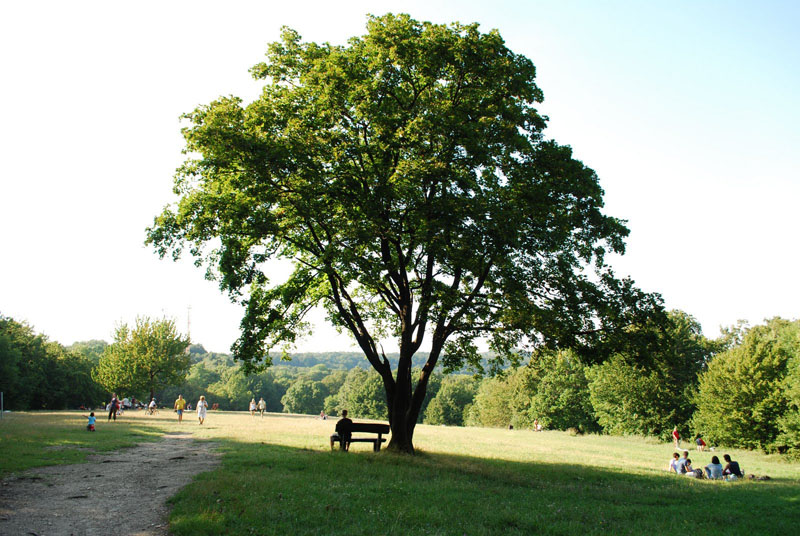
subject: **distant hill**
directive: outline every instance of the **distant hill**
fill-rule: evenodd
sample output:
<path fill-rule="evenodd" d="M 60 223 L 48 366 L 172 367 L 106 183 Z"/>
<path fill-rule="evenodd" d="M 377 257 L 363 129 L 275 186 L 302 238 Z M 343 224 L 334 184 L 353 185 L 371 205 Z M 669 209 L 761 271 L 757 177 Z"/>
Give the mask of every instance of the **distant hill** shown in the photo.
<path fill-rule="evenodd" d="M 273 364 L 299 368 L 310 368 L 321 364 L 332 370 L 349 370 L 355 368 L 369 369 L 371 366 L 363 354 L 359 352 L 307 352 L 290 354 L 291 360 L 282 360 L 274 358 Z M 206 353 L 202 345 L 196 344 L 189 347 L 194 363 L 203 360 L 208 361 L 211 355 L 211 361 L 220 361 L 228 365 L 233 364 L 233 359 L 229 354 L 215 353 Z M 391 353 L 386 355 L 392 365 L 392 368 L 396 368 L 399 358 L 399 353 Z M 423 366 L 427 355 L 421 354 L 413 359 L 413 366 Z"/>
<path fill-rule="evenodd" d="M 306 352 L 290 353 L 291 360 L 281 360 L 275 356 L 272 364 L 300 368 L 310 368 L 321 364 L 332 370 L 349 370 L 355 368 L 370 369 L 371 366 L 362 352 L 346 351 L 332 351 L 330 352 Z M 215 352 L 208 352 L 201 343 L 191 344 L 188 351 L 191 356 L 193 364 L 202 361 L 232 366 L 236 364 L 231 354 Z M 77 342 L 69 348 L 90 356 L 96 364 L 108 343 L 101 341 L 89 341 Z M 423 367 L 427 358 L 427 353 L 421 352 L 412 359 L 412 367 Z M 399 359 L 399 353 L 394 352 L 386 355 L 394 370 L 397 366 Z"/>

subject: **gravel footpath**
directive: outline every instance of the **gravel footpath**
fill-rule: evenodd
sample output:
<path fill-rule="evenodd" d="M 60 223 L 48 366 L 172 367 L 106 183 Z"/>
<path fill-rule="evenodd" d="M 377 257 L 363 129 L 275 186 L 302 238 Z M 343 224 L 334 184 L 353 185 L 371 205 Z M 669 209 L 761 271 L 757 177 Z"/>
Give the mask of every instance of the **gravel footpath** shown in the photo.
<path fill-rule="evenodd" d="M 213 469 L 220 462 L 213 443 L 193 441 L 190 434 L 176 433 L 165 435 L 161 441 L 140 444 L 135 447 L 101 455 L 90 455 L 88 463 L 35 468 L 0 481 L 0 536 L 106 536 L 111 534 L 123 536 L 163 536 L 168 534 L 166 500 L 191 481 L 196 474 Z"/>

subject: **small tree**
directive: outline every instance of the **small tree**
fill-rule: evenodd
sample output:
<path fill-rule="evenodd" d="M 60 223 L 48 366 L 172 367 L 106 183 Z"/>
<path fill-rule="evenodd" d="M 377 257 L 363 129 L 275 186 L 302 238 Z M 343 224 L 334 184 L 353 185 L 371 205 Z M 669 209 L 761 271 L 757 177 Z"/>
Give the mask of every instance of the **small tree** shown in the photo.
<path fill-rule="evenodd" d="M 326 410 L 333 414 L 341 414 L 341 410 L 347 409 L 351 417 L 378 419 L 386 418 L 386 400 L 380 376 L 371 371 L 355 368 L 349 371 L 344 382 L 335 397 L 335 401 L 326 402 Z"/>
<path fill-rule="evenodd" d="M 424 422 L 428 424 L 440 424 L 456 426 L 463 426 L 465 422 L 465 415 L 474 400 L 479 383 L 472 376 L 454 375 L 444 378 L 436 396 L 432 398 L 426 409 Z"/>
<path fill-rule="evenodd" d="M 92 378 L 109 391 L 131 394 L 139 394 L 149 391 L 150 398 L 154 397 L 155 391 L 163 387 L 183 383 L 190 368 L 190 358 L 186 351 L 190 339 L 179 334 L 173 321 L 168 319 L 152 320 L 147 317 L 138 317 L 132 330 L 126 323 L 117 327 L 114 342 L 106 349 L 97 366 L 92 373 Z"/>
<path fill-rule="evenodd" d="M 507 427 L 510 423 L 519 427 L 519 414 L 513 411 L 511 402 L 514 397 L 515 387 L 518 383 L 514 373 L 503 375 L 487 378 L 480 382 L 473 403 L 468 409 L 465 416 L 465 424 L 475 426 Z"/>
<path fill-rule="evenodd" d="M 314 380 L 307 377 L 303 377 L 295 381 L 289 388 L 281 399 L 284 408 L 283 411 L 288 413 L 307 414 L 315 414 L 324 409 L 325 399 L 329 394 L 327 387 L 320 381 Z"/>

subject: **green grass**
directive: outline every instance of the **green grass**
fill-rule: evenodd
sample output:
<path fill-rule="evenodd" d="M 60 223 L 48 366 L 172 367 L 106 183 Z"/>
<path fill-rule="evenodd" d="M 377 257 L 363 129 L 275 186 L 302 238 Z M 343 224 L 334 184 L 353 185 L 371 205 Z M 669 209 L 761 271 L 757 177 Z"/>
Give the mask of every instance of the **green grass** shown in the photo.
<path fill-rule="evenodd" d="M 165 429 L 156 422 L 121 418 L 117 422 L 105 423 L 107 416 L 98 414 L 98 424 L 94 433 L 88 432 L 85 427 L 87 420 L 83 415 L 89 412 L 38 412 L 5 413 L 0 421 L 0 477 L 34 467 L 83 462 L 89 454 L 116 450 L 160 438 Z"/>
<path fill-rule="evenodd" d="M 179 427 L 167 411 L 165 416 L 151 419 L 132 413 L 130 427 L 149 437 L 157 431 L 190 430 L 197 439 L 214 439 L 224 454 L 220 469 L 202 475 L 171 499 L 170 531 L 176 535 L 327 534 L 585 534 L 699 533 L 710 534 L 796 534 L 800 521 L 800 464 L 751 452 L 729 450 L 747 472 L 772 476 L 769 482 L 721 482 L 699 481 L 663 472 L 673 450 L 670 445 L 646 439 L 602 436 L 573 437 L 567 433 L 419 426 L 414 439 L 420 454 L 414 457 L 371 452 L 368 444 L 354 444 L 351 453 L 331 452 L 327 441 L 335 422 L 299 416 L 271 415 L 262 419 L 243 412 L 211 412 L 203 428 L 190 418 Z M 58 414 L 34 414 L 19 417 L 30 424 L 15 433 L 27 434 L 33 428 L 49 428 L 39 422 Z M 691 452 L 696 467 L 709 463 L 712 453 Z M 128 433 L 126 428 L 101 423 L 110 435 Z M 8 423 L 0 423 L 4 441 Z"/>

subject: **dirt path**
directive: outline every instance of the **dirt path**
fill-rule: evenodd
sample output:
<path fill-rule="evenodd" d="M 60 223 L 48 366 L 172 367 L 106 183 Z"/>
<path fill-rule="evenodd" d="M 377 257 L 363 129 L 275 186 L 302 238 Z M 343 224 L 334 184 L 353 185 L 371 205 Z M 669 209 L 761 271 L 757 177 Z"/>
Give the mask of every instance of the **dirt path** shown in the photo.
<path fill-rule="evenodd" d="M 193 475 L 213 469 L 220 459 L 213 451 L 214 443 L 192 441 L 190 434 L 167 434 L 162 440 L 107 454 L 89 456 L 89 463 L 35 468 L 17 476 L 3 480 L 0 484 L 0 535 L 7 536 L 27 535 L 46 536 L 105 536 L 112 534 L 123 536 L 162 536 L 167 534 L 167 507 L 164 501 L 190 482 Z"/>

